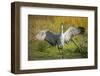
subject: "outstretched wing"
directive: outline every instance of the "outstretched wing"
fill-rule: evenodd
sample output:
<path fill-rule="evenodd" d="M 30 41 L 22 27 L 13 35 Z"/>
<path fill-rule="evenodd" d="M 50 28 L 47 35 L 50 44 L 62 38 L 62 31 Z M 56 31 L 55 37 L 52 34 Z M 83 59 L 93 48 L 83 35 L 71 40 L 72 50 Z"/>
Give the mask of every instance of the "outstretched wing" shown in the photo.
<path fill-rule="evenodd" d="M 52 32 L 48 31 L 47 30 L 45 40 L 50 44 L 53 46 L 57 45 L 56 44 L 56 38 L 55 40 L 56 35 Z"/>
<path fill-rule="evenodd" d="M 35 37 L 37 40 L 44 40 L 46 36 L 46 32 L 49 30 L 42 30 L 38 32 Z"/>
<path fill-rule="evenodd" d="M 69 42 L 69 41 L 72 37 L 73 36 L 74 36 L 80 33 L 80 30 L 77 28 L 73 27 L 69 27 L 68 29 L 64 34 L 64 39 L 65 43 Z"/>
<path fill-rule="evenodd" d="M 41 40 L 45 40 L 46 41 L 53 46 L 55 46 L 59 43 L 58 39 L 59 41 L 59 35 L 52 32 L 48 30 L 44 30 L 40 31 L 36 36 L 36 39 Z"/>

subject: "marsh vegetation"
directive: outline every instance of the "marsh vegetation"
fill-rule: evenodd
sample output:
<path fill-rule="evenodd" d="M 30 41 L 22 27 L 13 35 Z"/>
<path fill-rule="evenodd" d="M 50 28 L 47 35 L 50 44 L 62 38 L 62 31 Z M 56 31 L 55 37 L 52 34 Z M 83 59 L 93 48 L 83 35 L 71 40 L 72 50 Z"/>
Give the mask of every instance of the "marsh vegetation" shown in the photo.
<path fill-rule="evenodd" d="M 86 17 L 75 17 L 71 16 L 73 17 L 69 16 L 45 16 L 33 15 L 29 15 L 28 18 L 28 59 L 31 60 L 40 60 L 55 59 L 60 59 L 62 55 L 61 54 L 57 48 L 58 47 L 54 47 L 50 45 L 50 44 L 45 41 L 41 41 L 37 40 L 34 39 L 36 34 L 39 33 L 37 32 L 44 29 L 48 29 L 56 33 L 60 33 L 61 32 L 60 27 L 61 27 L 61 23 L 65 24 L 64 25 L 64 31 L 65 31 L 71 26 L 77 27 L 80 26 L 85 28 L 85 30 L 84 34 L 82 34 L 75 36 L 72 38 L 74 41 L 74 42 L 70 40 L 68 43 L 69 44 L 65 44 L 63 50 L 62 49 L 63 53 L 63 58 L 66 59 L 70 59 L 83 58 L 87 58 L 88 53 L 87 49 L 88 51 L 88 33 L 87 35 L 88 31 L 88 18 Z"/>

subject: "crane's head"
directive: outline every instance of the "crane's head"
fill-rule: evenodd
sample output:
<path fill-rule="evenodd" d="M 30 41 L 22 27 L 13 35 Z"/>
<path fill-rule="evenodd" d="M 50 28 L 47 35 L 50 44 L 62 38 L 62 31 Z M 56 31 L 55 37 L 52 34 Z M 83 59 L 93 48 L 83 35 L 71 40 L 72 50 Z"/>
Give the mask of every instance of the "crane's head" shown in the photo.
<path fill-rule="evenodd" d="M 63 25 L 61 25 L 61 29 L 63 30 Z"/>
<path fill-rule="evenodd" d="M 62 23 L 61 23 L 61 27 L 62 31 L 63 29 L 64 24 Z"/>
<path fill-rule="evenodd" d="M 64 33 L 63 28 L 64 26 L 62 22 L 61 25 L 61 34 L 63 34 Z"/>

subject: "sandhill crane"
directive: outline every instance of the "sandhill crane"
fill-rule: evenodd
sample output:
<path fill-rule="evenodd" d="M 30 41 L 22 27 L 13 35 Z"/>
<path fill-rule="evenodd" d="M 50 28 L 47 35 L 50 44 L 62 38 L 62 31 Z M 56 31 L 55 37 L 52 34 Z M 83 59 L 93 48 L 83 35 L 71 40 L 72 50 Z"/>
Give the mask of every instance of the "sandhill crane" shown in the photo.
<path fill-rule="evenodd" d="M 79 27 L 75 28 L 77 27 L 72 27 L 72 26 L 68 28 L 69 29 L 64 32 L 63 29 L 63 25 L 61 25 L 61 33 L 58 33 L 58 34 L 51 31 L 47 29 L 46 30 L 42 30 L 36 35 L 36 39 L 41 40 L 47 41 L 50 45 L 55 46 L 57 46 L 58 50 L 64 49 L 63 48 L 64 44 L 69 42 L 72 38 L 74 36 L 84 32 L 84 28 L 83 27 Z"/>

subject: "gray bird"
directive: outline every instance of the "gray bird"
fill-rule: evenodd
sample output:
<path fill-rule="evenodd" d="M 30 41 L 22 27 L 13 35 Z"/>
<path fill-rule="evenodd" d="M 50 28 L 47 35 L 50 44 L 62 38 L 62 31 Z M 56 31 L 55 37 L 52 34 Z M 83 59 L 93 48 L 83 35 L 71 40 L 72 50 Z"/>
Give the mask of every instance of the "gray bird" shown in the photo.
<path fill-rule="evenodd" d="M 63 24 L 61 27 L 61 33 L 57 33 L 59 34 L 53 32 L 46 29 L 47 30 L 42 30 L 36 35 L 36 39 L 41 40 L 47 41 L 50 45 L 55 46 L 57 46 L 59 48 L 64 46 L 64 44 L 69 42 L 73 36 L 77 35 L 84 32 L 84 28 L 82 27 L 77 27 L 79 28 L 73 27 L 69 27 L 64 33 L 63 30 Z"/>

